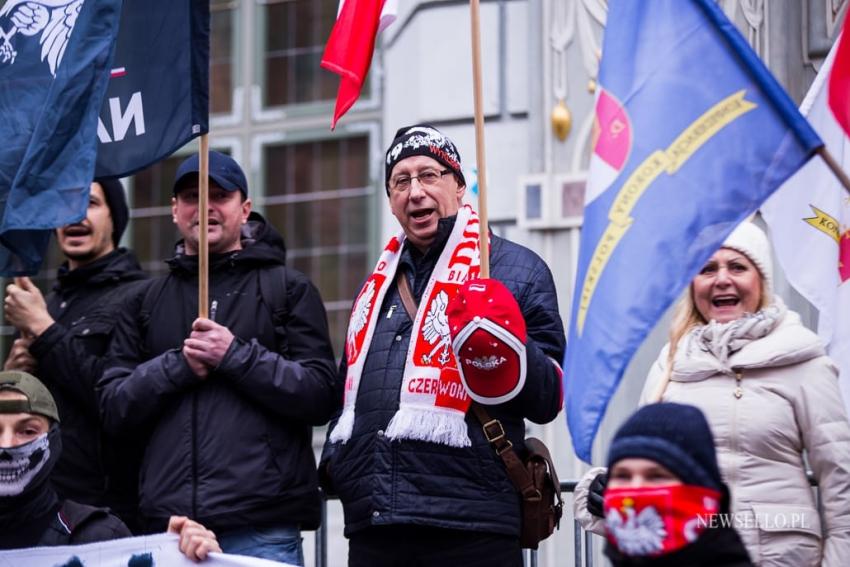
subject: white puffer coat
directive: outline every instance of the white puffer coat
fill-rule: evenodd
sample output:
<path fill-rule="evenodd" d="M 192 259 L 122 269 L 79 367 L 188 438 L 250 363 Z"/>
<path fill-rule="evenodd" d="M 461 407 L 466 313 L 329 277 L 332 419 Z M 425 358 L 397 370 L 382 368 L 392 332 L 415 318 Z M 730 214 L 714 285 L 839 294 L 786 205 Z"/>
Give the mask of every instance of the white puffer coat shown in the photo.
<path fill-rule="evenodd" d="M 684 347 L 687 335 L 677 350 L 673 373 L 662 400 L 696 405 L 705 413 L 715 438 L 720 468 L 732 496 L 732 522 L 741 535 L 755 564 L 762 566 L 818 566 L 834 567 L 850 565 L 850 426 L 837 381 L 837 370 L 825 353 L 820 339 L 801 324 L 798 314 L 788 310 L 767 336 L 749 342 L 729 356 L 725 364 L 709 352 Z M 669 345 L 663 349 L 648 378 L 640 403 L 648 403 L 657 390 L 666 370 Z M 823 517 L 818 516 L 816 495 L 805 476 L 804 452 L 819 488 Z"/>

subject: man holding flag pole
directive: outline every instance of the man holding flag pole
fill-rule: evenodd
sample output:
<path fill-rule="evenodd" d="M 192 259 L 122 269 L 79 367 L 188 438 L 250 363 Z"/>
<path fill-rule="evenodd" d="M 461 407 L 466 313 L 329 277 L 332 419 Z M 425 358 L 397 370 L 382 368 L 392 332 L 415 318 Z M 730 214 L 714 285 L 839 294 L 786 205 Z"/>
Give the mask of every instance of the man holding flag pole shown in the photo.
<path fill-rule="evenodd" d="M 32 132 L 21 129 L 22 120 L 3 122 L 15 131 L 5 138 L 23 143 L 7 145 L 0 158 L 0 170 L 9 182 L 1 230 L 20 225 L 28 230 L 19 240 L 13 232 L 6 245 L 26 244 L 15 250 L 6 274 L 32 273 L 39 266 L 46 238 L 30 229 L 45 229 L 79 220 L 88 204 L 87 190 L 95 168 L 95 149 L 102 155 L 97 164 L 97 173 L 110 177 L 124 176 L 164 157 L 207 129 L 208 99 L 209 4 L 205 0 L 133 2 L 109 0 L 69 0 L 65 2 L 7 2 L 0 11 L 0 72 L 15 79 L 3 81 L 0 96 L 5 115 L 35 117 Z M 266 326 L 243 333 L 248 340 L 258 335 L 265 346 L 256 351 L 269 360 L 237 360 L 235 366 L 252 366 L 251 376 L 274 394 L 289 395 L 268 372 L 261 372 L 256 366 L 276 366 L 281 372 L 307 375 L 305 388 L 316 394 L 311 404 L 283 403 L 279 406 L 307 406 L 317 413 L 303 418 L 308 423 L 323 421 L 322 399 L 328 399 L 322 376 L 331 376 L 332 361 L 324 311 L 314 287 L 293 273 L 288 278 L 278 273 L 269 293 L 253 292 L 250 297 L 268 299 L 262 315 L 249 320 Z M 187 247 L 197 260 L 190 278 L 195 308 L 179 344 L 193 331 L 188 327 L 197 314 L 208 323 L 186 348 L 184 366 L 207 376 L 209 335 L 220 336 L 224 327 L 213 322 L 206 283 L 209 232 L 216 237 L 213 255 L 240 248 L 240 233 L 251 207 L 243 174 L 240 183 L 215 192 L 220 201 L 207 204 L 207 136 L 202 139 L 202 158 L 183 177 L 195 179 L 193 204 L 186 191 L 175 192 L 175 216 L 185 213 L 180 224 L 190 237 Z M 210 487 L 213 500 L 183 509 L 187 515 L 226 510 L 214 524 L 263 526 L 278 521 L 256 511 L 281 509 L 274 498 L 286 500 L 296 513 L 283 516 L 289 526 L 310 526 L 317 514 L 314 468 L 306 461 L 288 466 L 282 462 L 287 479 L 256 479 L 256 492 L 249 497 L 220 486 Z M 305 438 L 303 422 L 270 441 L 284 461 L 310 452 L 291 448 Z M 282 252 L 264 249 L 263 253 L 243 252 L 244 261 L 272 267 L 282 263 Z M 214 290 L 220 322 L 236 317 L 227 301 L 216 294 L 233 292 Z M 309 323 L 295 330 L 281 323 L 278 338 L 275 328 L 286 312 L 287 325 L 299 320 L 298 309 L 310 310 Z M 221 503 L 218 487 L 238 501 L 242 517 Z M 224 196 L 236 197 L 236 215 L 222 213 Z M 263 348 L 288 352 L 286 363 L 278 364 Z M 140 385 L 146 399 L 157 399 L 154 381 Z M 258 444 L 244 441 L 216 443 L 217 450 Z M 228 459 L 207 455 L 222 472 L 230 469 Z M 104 423 L 114 433 L 138 434 L 138 428 L 118 429 Z M 229 244 L 221 248 L 221 235 L 226 225 Z M 156 332 L 174 325 L 155 320 Z M 28 85 L 26 98 L 13 88 L 17 85 Z M 273 397 L 262 391 L 255 395 L 272 404 Z M 247 419 L 236 430 L 251 432 Z M 212 177 L 232 179 L 233 170 Z M 100 105 L 108 82 L 108 104 Z M 114 45 L 120 15 L 122 32 Z M 224 411 L 230 420 L 244 414 Z M 217 423 L 227 430 L 226 420 L 219 416 Z M 261 466 L 266 468 L 274 459 L 264 458 Z M 219 393 L 233 387 L 219 384 Z M 113 49 L 117 68 L 111 68 Z M 120 347 L 120 328 L 114 345 Z M 263 426 L 264 435 L 275 428 Z M 271 452 L 268 440 L 261 446 Z M 252 467 L 250 458 L 241 463 Z M 251 473 L 269 474 L 268 469 Z"/>
<path fill-rule="evenodd" d="M 320 500 L 310 434 L 312 426 L 327 422 L 335 408 L 334 361 L 323 303 L 314 285 L 303 274 L 286 266 L 283 239 L 252 207 L 247 180 L 241 166 L 230 156 L 210 151 L 207 175 L 209 206 L 199 205 L 203 191 L 198 180 L 203 152 L 189 157 L 179 166 L 173 188 L 172 218 L 182 237 L 169 264 L 169 273 L 153 280 L 142 293 L 128 300 L 116 323 L 115 337 L 98 390 L 104 427 L 114 435 L 143 433 L 148 440 L 140 476 L 140 511 L 147 528 L 156 531 L 164 528 L 169 515 L 188 515 L 216 532 L 223 551 L 303 565 L 300 530 L 317 528 L 320 520 Z M 199 315 L 199 305 L 198 266 L 209 262 L 209 312 Z M 202 214 L 208 215 L 208 229 L 203 228 Z M 205 239 L 208 253 L 201 251 Z"/>
<path fill-rule="evenodd" d="M 520 496 L 484 431 L 473 404 L 500 422 L 500 437 L 522 448 L 525 431 L 524 417 L 540 424 L 554 420 L 561 407 L 560 368 L 557 362 L 563 351 L 564 338 L 551 271 L 535 253 L 513 242 L 490 234 L 492 279 L 480 279 L 479 216 L 463 202 L 466 186 L 456 145 L 434 126 L 423 124 L 401 128 L 387 150 L 385 179 L 388 204 L 402 229 L 385 246 L 375 268 L 357 295 L 349 323 L 344 356 L 336 383 L 344 399 L 342 411 L 332 424 L 319 468 L 325 490 L 339 495 L 344 508 L 350 565 L 378 567 L 416 559 L 421 566 L 466 565 L 521 567 Z"/>
<path fill-rule="evenodd" d="M 455 142 L 431 124 L 418 124 L 398 129 L 386 152 L 385 185 L 389 207 L 402 229 L 388 243 L 354 303 L 337 384 L 344 397 L 342 412 L 332 424 L 319 467 L 324 489 L 339 496 L 344 508 L 350 566 L 387 567 L 409 561 L 426 566 L 461 565 L 518 567 L 522 565 L 520 496 L 493 444 L 507 438 L 522 452 L 526 418 L 541 424 L 553 420 L 561 407 L 560 360 L 564 338 L 551 271 L 534 252 L 487 231 L 485 209 L 477 212 L 463 202 L 467 187 Z M 324 55 L 333 55 L 346 20 L 341 15 Z M 475 66 L 477 117 L 481 128 L 480 64 Z M 473 50 L 477 52 L 477 2 L 472 1 Z M 499 427 L 500 435 L 483 426 L 484 416 Z M 479 169 L 483 169 L 483 137 L 479 137 Z M 346 0 L 343 11 L 358 0 Z"/>

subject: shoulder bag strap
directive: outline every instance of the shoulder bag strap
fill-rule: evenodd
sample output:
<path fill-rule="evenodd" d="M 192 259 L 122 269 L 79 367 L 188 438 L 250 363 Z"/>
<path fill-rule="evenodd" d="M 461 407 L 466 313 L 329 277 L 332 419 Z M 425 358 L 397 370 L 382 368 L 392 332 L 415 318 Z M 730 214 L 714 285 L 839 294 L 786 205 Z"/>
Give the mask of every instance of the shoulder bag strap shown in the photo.
<path fill-rule="evenodd" d="M 500 421 L 491 418 L 484 407 L 472 401 L 471 409 L 481 424 L 485 437 L 491 444 L 505 465 L 508 476 L 516 488 L 526 500 L 541 499 L 540 491 L 536 489 L 530 474 L 513 448 L 512 442 L 506 437 L 504 429 Z M 410 317 L 411 321 L 415 320 L 418 307 L 410 288 L 409 283 L 402 270 L 398 270 L 396 281 L 400 297 L 405 309 Z"/>
<path fill-rule="evenodd" d="M 416 314 L 418 310 L 418 305 L 413 295 L 408 281 L 402 269 L 397 270 L 396 280 L 397 286 L 402 303 L 406 311 L 410 318 L 411 322 L 415 321 Z"/>
<path fill-rule="evenodd" d="M 496 419 L 492 419 L 482 405 L 472 401 L 471 409 L 480 423 L 485 436 L 505 465 L 508 476 L 516 488 L 522 495 L 525 500 L 537 500 L 541 499 L 541 493 L 534 485 L 533 480 L 526 467 L 514 450 L 512 442 L 507 438 L 503 427 L 500 421 Z"/>

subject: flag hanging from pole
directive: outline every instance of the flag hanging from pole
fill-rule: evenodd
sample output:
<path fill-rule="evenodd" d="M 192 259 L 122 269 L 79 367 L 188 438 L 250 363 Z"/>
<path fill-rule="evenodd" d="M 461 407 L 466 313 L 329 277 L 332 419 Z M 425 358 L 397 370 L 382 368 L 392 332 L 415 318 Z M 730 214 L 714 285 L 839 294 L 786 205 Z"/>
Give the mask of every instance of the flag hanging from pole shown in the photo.
<path fill-rule="evenodd" d="M 125 2 L 106 94 L 100 110 L 97 128 L 98 145 L 95 177 L 123 177 L 142 169 L 170 155 L 195 137 L 208 132 L 210 16 L 209 0 L 147 0 Z"/>
<path fill-rule="evenodd" d="M 39 268 L 53 228 L 81 220 L 86 215 L 89 187 L 93 176 L 96 154 L 98 113 L 106 87 L 121 10 L 121 0 L 61 0 L 41 1 L 8 0 L 0 9 L 0 127 L 0 244 L 0 276 L 34 274 Z"/>
<path fill-rule="evenodd" d="M 846 134 L 850 135 L 850 34 L 846 33 L 848 26 L 848 18 L 845 17 L 841 35 L 833 50 L 837 51 L 835 56 L 830 58 L 833 62 L 829 73 L 828 104 L 834 117 Z"/>
<path fill-rule="evenodd" d="M 0 10 L 0 111 L 4 117 L 0 129 L 4 142 L 0 154 L 0 276 L 33 274 L 39 269 L 53 228 L 82 220 L 86 213 L 90 185 L 92 178 L 126 176 L 164 158 L 196 136 L 208 132 L 209 3 L 205 0 L 152 0 L 123 3 L 119 0 L 10 0 Z"/>
<path fill-rule="evenodd" d="M 351 108 L 358 98 L 370 67 L 377 35 L 395 20 L 397 0 L 340 0 L 337 20 L 330 34 L 321 62 L 321 67 L 339 75 L 340 81 L 331 129 L 334 129 L 339 119 Z"/>
<path fill-rule="evenodd" d="M 776 255 L 790 284 L 818 309 L 818 333 L 827 345 L 829 353 L 840 369 L 839 382 L 846 405 L 850 402 L 850 290 L 850 202 L 847 192 L 821 159 L 813 159 L 792 177 L 762 206 L 761 211 L 768 224 Z M 850 140 L 841 125 L 833 101 L 842 101 L 845 109 L 850 102 L 850 83 L 844 82 L 843 90 L 836 90 L 835 74 L 850 70 L 850 52 L 846 48 L 846 28 L 839 42 L 834 46 L 800 107 L 844 171 L 850 170 Z"/>
<path fill-rule="evenodd" d="M 580 459 L 590 462 L 592 443 L 606 408 L 632 356 L 659 318 L 729 233 L 823 144 L 793 103 L 713 0 L 614 0 L 609 3 L 596 104 L 597 133 L 592 158 L 565 364 L 566 415 L 574 447 Z"/>

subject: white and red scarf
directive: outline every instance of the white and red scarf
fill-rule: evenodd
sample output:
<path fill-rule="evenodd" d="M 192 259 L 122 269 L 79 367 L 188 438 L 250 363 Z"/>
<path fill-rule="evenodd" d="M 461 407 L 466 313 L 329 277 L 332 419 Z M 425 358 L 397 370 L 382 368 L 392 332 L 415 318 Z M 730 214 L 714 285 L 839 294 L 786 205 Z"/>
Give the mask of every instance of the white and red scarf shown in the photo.
<path fill-rule="evenodd" d="M 431 442 L 456 447 L 471 446 L 464 417 L 472 402 L 460 379 L 451 343 L 446 307 L 465 280 L 477 277 L 480 269 L 478 215 L 467 205 L 459 210 L 455 224 L 430 277 L 414 320 L 401 388 L 399 408 L 385 431 L 387 438 L 395 440 L 407 439 Z M 331 442 L 346 442 L 351 436 L 355 418 L 355 404 L 360 381 L 383 301 L 395 277 L 404 239 L 403 232 L 390 240 L 381 255 L 375 269 L 357 296 L 349 323 L 346 341 L 346 351 L 348 367 L 345 384 L 343 411 L 329 438 Z"/>

